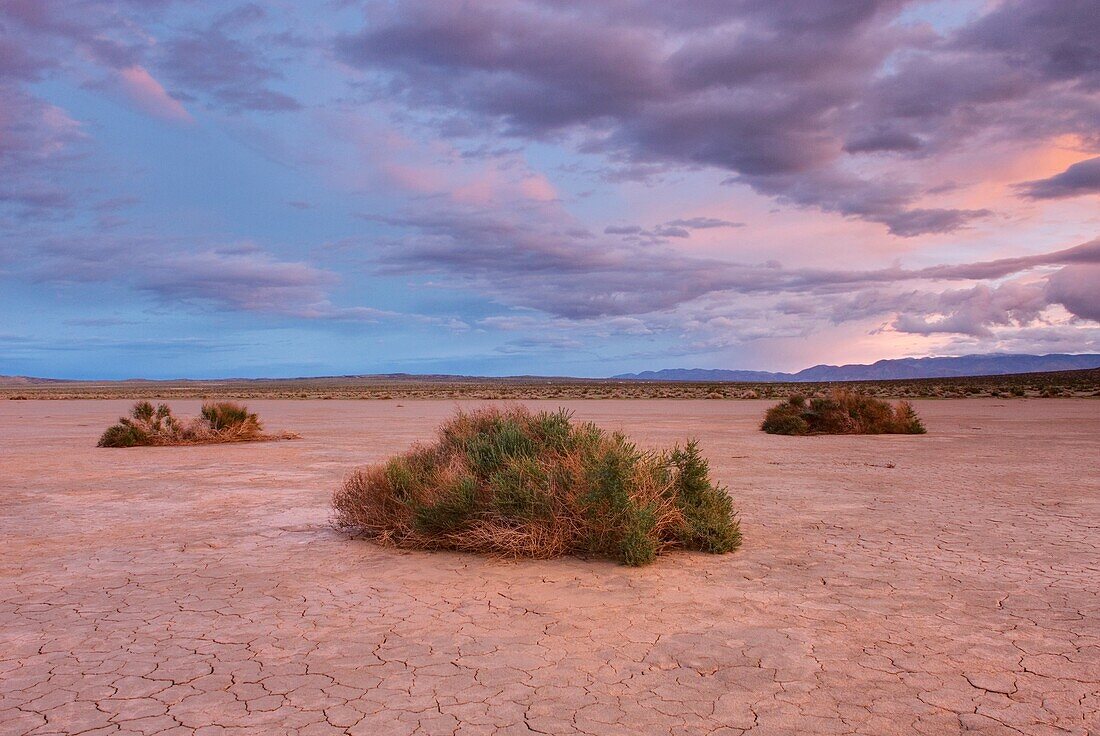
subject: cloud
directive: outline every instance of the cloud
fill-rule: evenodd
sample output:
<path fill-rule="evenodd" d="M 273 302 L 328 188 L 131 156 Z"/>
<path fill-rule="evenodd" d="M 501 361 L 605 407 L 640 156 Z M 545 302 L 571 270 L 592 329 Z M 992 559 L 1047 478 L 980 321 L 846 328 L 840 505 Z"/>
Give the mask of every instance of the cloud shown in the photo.
<path fill-rule="evenodd" d="M 5 345 L 5 352 L 14 356 L 42 351 L 53 352 L 71 352 L 82 354 L 103 350 L 119 350 L 138 353 L 152 351 L 159 355 L 186 356 L 193 354 L 196 349 L 206 353 L 210 351 L 230 351 L 239 346 L 228 340 L 197 337 L 139 338 L 122 337 L 116 338 L 96 336 L 68 336 L 63 340 L 47 338 L 0 334 L 0 344 Z"/>
<path fill-rule="evenodd" d="M 693 230 L 708 230 L 722 228 L 732 228 L 745 227 L 744 223 L 736 222 L 718 218 L 698 216 L 698 217 L 676 219 L 648 228 L 636 224 L 612 225 L 605 227 L 604 234 L 624 236 L 624 239 L 635 242 L 659 243 L 664 242 L 669 238 L 690 238 Z"/>
<path fill-rule="evenodd" d="M 157 80 L 144 68 L 138 65 L 123 68 L 118 72 L 122 87 L 131 98 L 145 111 L 155 116 L 174 121 L 193 122 L 193 119 L 180 102 L 168 94 Z"/>
<path fill-rule="evenodd" d="M 332 314 L 332 309 L 326 298 L 326 290 L 336 283 L 335 275 L 301 262 L 282 262 L 261 251 L 249 248 L 245 250 L 213 250 L 165 255 L 140 262 L 135 285 L 140 290 L 154 293 L 163 301 L 177 303 L 198 302 L 229 310 L 305 317 L 320 317 Z"/>
<path fill-rule="evenodd" d="M 607 226 L 604 230 L 604 234 L 617 235 L 637 235 L 646 231 L 639 225 L 614 225 L 612 226 Z"/>
<path fill-rule="evenodd" d="M 300 109 L 300 103 L 290 95 L 272 88 L 271 83 L 283 78 L 281 72 L 266 60 L 266 46 L 254 40 L 246 42 L 232 34 L 263 20 L 266 14 L 260 5 L 246 3 L 215 17 L 198 29 L 173 20 L 167 32 L 154 33 L 149 27 L 166 16 L 171 2 L 99 1 L 62 6 L 30 0 L 10 0 L 0 6 L 0 22 L 6 20 L 16 30 L 15 43 L 0 45 L 0 76 L 4 69 L 28 69 L 22 76 L 37 75 L 48 63 L 26 51 L 38 47 L 50 48 L 79 73 L 87 75 L 87 60 L 108 71 L 108 79 L 115 83 L 144 111 L 169 120 L 185 120 L 189 118 L 181 103 L 187 99 L 182 90 L 205 96 L 215 105 L 233 111 L 250 110 L 268 112 Z M 160 77 L 170 79 L 176 87 L 170 95 L 159 81 Z"/>
<path fill-rule="evenodd" d="M 988 209 L 972 210 L 948 209 L 921 209 L 913 209 L 882 217 L 880 221 L 888 225 L 890 232 L 903 237 L 907 237 L 931 233 L 947 233 L 954 232 L 973 220 L 990 216 L 992 212 Z"/>
<path fill-rule="evenodd" d="M 47 103 L 15 86 L 0 83 L 0 204 L 14 205 L 24 215 L 43 215 L 49 211 L 66 209 L 73 203 L 70 192 L 58 184 L 56 174 L 59 169 L 76 158 L 79 146 L 86 138 L 82 125 L 57 106 Z"/>
<path fill-rule="evenodd" d="M 169 39 L 165 44 L 164 70 L 177 84 L 210 96 L 217 104 L 233 111 L 247 110 L 265 112 L 295 111 L 302 108 L 301 103 L 290 95 L 271 88 L 270 83 L 282 78 L 282 73 L 265 63 L 255 48 L 228 36 L 216 21 L 211 27 L 189 32 Z"/>
<path fill-rule="evenodd" d="M 608 226 L 603 236 L 576 237 L 575 224 L 561 209 L 531 208 L 495 214 L 436 204 L 379 220 L 406 233 L 379 245 L 374 263 L 382 274 L 445 274 L 450 285 L 486 293 L 511 306 L 537 310 L 558 319 L 586 320 L 641 316 L 677 310 L 710 295 L 723 294 L 732 299 L 749 296 L 789 300 L 794 294 L 816 300 L 823 307 L 851 293 L 873 288 L 888 289 L 859 311 L 833 308 L 834 321 L 842 321 L 890 312 L 913 313 L 899 322 L 910 332 L 961 332 L 979 335 L 990 324 L 1025 323 L 1036 318 L 1036 308 L 1023 306 L 1024 287 L 979 283 L 967 290 L 936 292 L 925 287 L 917 292 L 939 296 L 908 300 L 897 292 L 903 284 L 962 281 L 986 282 L 1052 266 L 1100 263 L 1100 239 L 1049 253 L 912 269 L 897 267 L 863 270 L 786 268 L 774 263 L 746 264 L 682 254 L 662 243 L 648 239 L 654 232 L 636 225 Z M 1028 298 L 1041 300 L 1044 288 L 1028 286 Z M 926 315 L 935 321 L 918 322 L 912 315 Z"/>
<path fill-rule="evenodd" d="M 55 62 L 36 54 L 24 44 L 18 43 L 14 38 L 0 37 L 0 79 L 31 81 L 37 80 L 41 75 L 43 71 L 53 66 Z"/>
<path fill-rule="evenodd" d="M 311 320 L 373 321 L 402 316 L 394 312 L 361 306 L 341 307 L 330 302 L 329 293 L 341 281 L 336 274 L 301 261 L 281 260 L 253 243 L 245 242 L 229 246 L 193 250 L 178 242 L 146 238 L 64 238 L 41 242 L 36 253 L 24 266 L 30 279 L 40 282 L 75 282 L 117 284 L 154 296 L 161 304 L 189 309 L 237 312 Z"/>
<path fill-rule="evenodd" d="M 7 167 L 31 167 L 65 156 L 72 144 L 85 137 L 80 124 L 74 120 L 63 110 L 15 87 L 0 85 L 0 165 Z"/>
<path fill-rule="evenodd" d="M 915 278 L 930 279 L 996 279 L 1037 267 L 1061 264 L 1093 264 L 1100 263 L 1100 237 L 1076 246 L 1043 254 L 999 259 L 965 264 L 933 266 L 909 272 L 902 272 Z"/>
<path fill-rule="evenodd" d="M 689 218 L 675 219 L 664 224 L 667 226 L 693 229 L 738 228 L 746 225 L 742 222 L 735 222 L 719 218 L 698 216 Z"/>
<path fill-rule="evenodd" d="M 730 179 L 725 183 L 746 183 L 759 192 L 775 196 L 781 201 L 803 206 L 815 206 L 825 211 L 886 225 L 892 234 L 902 237 L 912 237 L 923 234 L 952 232 L 962 228 L 973 220 L 986 217 L 993 213 L 986 209 L 966 210 L 946 208 L 911 208 L 907 205 L 917 197 L 917 188 L 910 184 L 894 180 L 869 181 L 840 172 L 820 171 L 796 175 L 741 176 Z"/>
<path fill-rule="evenodd" d="M 512 129 L 536 132 L 623 112 L 660 87 L 649 58 L 656 40 L 646 34 L 626 27 L 613 34 L 582 22 L 569 12 L 555 12 L 552 8 L 516 2 L 461 6 L 426 2 L 411 2 L 388 8 L 379 4 L 370 9 L 375 21 L 359 33 L 338 38 L 335 49 L 342 60 L 358 66 L 382 66 L 402 73 L 401 87 L 393 90 L 409 98 L 481 109 L 505 119 Z M 455 72 L 452 85 L 441 84 L 446 71 Z"/>
<path fill-rule="evenodd" d="M 1100 322 L 1100 262 L 1068 266 L 1059 270 L 1048 279 L 1046 296 L 1052 302 L 1061 304 L 1070 312 L 1080 318 Z"/>
<path fill-rule="evenodd" d="M 497 347 L 497 352 L 508 355 L 544 353 L 549 350 L 558 351 L 576 351 L 584 347 L 585 343 L 573 337 L 550 335 L 537 335 L 530 337 L 510 340 Z"/>
<path fill-rule="evenodd" d="M 923 145 L 921 139 L 910 133 L 879 126 L 875 129 L 864 131 L 856 131 L 853 135 L 844 145 L 844 151 L 848 153 L 868 153 L 918 151 Z"/>
<path fill-rule="evenodd" d="M 19 34 L 13 36 L 25 47 L 35 48 L 59 40 L 68 52 L 74 45 L 98 63 L 116 70 L 136 64 L 145 41 L 140 34 L 131 35 L 132 23 L 119 22 L 118 9 L 115 3 L 99 2 L 59 5 L 31 0 L 6 0 L 0 7 L 0 22 L 19 30 Z"/>
<path fill-rule="evenodd" d="M 1096 6 L 1092 0 L 1005 0 L 959 33 L 957 42 L 960 46 L 1000 54 L 1012 59 L 1017 65 L 1047 80 L 1074 83 L 1088 91 L 1100 91 L 1100 50 L 1096 43 L 1095 25 L 1088 21 L 1095 20 Z"/>
<path fill-rule="evenodd" d="M 933 318 L 907 311 L 900 314 L 893 323 L 894 328 L 901 332 L 926 335 L 940 333 L 970 335 L 980 337 L 992 336 L 991 325 L 1025 325 L 1034 322 L 1049 303 L 1042 283 L 1032 283 L 1013 281 L 994 287 L 982 284 L 966 290 L 950 290 L 933 295 L 923 307 L 924 312 L 941 316 Z"/>
<path fill-rule="evenodd" d="M 1100 156 L 1075 163 L 1062 172 L 1049 178 L 1027 182 L 1017 185 L 1021 195 L 1033 199 L 1056 199 L 1095 194 L 1100 194 Z"/>
<path fill-rule="evenodd" d="M 529 208 L 506 216 L 437 207 L 384 218 L 385 223 L 411 232 L 383 246 L 374 262 L 381 273 L 448 274 L 452 284 L 498 295 L 510 304 L 538 309 L 549 314 L 574 319 L 629 315 L 669 308 L 726 285 L 723 279 L 730 267 L 718 261 L 683 256 L 672 251 L 578 233 L 576 223 L 555 212 Z"/>
<path fill-rule="evenodd" d="M 920 160 L 968 145 L 977 139 L 1022 140 L 1066 134 L 1096 137 L 1096 43 L 1088 34 L 1095 9 L 1089 1 L 1034 0 L 1001 3 L 970 23 L 944 35 L 902 24 L 901 11 L 913 3 L 893 1 L 791 3 L 781 2 L 694 3 L 671 11 L 665 3 L 585 3 L 544 0 L 511 0 L 461 7 L 414 0 L 370 5 L 370 24 L 335 41 L 338 58 L 369 73 L 379 96 L 451 122 L 464 118 L 466 130 L 488 129 L 534 140 L 577 140 L 578 149 L 637 167 L 707 167 L 729 172 L 730 180 L 793 204 L 883 224 L 898 237 L 955 232 L 990 211 L 931 206 L 921 200 L 942 181 L 922 184 L 860 166 L 868 153 Z"/>

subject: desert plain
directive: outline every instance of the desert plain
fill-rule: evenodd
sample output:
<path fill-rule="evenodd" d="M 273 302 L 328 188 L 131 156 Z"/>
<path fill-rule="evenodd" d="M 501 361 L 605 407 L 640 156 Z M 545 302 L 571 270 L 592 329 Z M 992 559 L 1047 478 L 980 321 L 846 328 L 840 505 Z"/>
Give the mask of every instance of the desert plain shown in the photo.
<path fill-rule="evenodd" d="M 641 734 L 1100 734 L 1100 402 L 1094 399 L 980 399 L 916 401 L 930 433 L 924 436 L 776 437 L 756 431 L 764 401 L 632 400 L 526 402 L 539 407 L 568 406 L 580 418 L 627 431 L 645 447 L 696 437 L 741 513 L 744 547 L 728 556 L 673 552 L 637 570 L 594 559 L 506 561 L 453 553 L 399 551 L 350 537 L 330 526 L 330 495 L 353 466 L 382 459 L 432 435 L 455 401 L 249 401 L 270 427 L 301 433 L 296 441 L 185 447 L 97 449 L 98 434 L 129 406 L 130 401 L 0 401 L 0 734 Z M 194 414 L 198 401 L 174 401 L 173 408 Z"/>

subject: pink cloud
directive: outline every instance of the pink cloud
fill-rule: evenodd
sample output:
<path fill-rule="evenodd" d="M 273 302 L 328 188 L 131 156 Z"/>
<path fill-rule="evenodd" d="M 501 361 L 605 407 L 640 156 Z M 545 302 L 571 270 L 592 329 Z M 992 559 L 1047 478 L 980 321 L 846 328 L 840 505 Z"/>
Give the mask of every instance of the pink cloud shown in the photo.
<path fill-rule="evenodd" d="M 523 195 L 529 199 L 539 201 L 550 201 L 558 198 L 558 194 L 556 190 L 546 177 L 540 174 L 536 174 L 524 179 L 520 185 L 520 190 Z"/>
<path fill-rule="evenodd" d="M 126 94 L 142 111 L 159 118 L 177 122 L 193 122 L 193 118 L 180 102 L 167 93 L 161 84 L 142 66 L 135 65 L 121 69 L 118 73 L 122 88 Z"/>

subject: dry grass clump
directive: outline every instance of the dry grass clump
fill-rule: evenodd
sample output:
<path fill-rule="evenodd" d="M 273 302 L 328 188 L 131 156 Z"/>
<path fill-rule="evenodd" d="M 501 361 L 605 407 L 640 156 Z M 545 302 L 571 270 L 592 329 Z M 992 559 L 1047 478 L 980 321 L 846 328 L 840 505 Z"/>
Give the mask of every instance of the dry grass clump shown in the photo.
<path fill-rule="evenodd" d="M 245 406 L 232 402 L 204 402 L 199 416 L 182 422 L 173 415 L 168 405 L 162 403 L 154 407 L 149 401 L 138 401 L 132 408 L 128 417 L 122 417 L 104 432 L 97 445 L 101 447 L 162 446 L 290 439 L 299 437 L 292 433 L 265 434 L 261 423 L 256 414 L 249 412 Z"/>
<path fill-rule="evenodd" d="M 709 469 L 695 442 L 663 452 L 643 452 L 619 433 L 607 433 L 591 423 L 574 423 L 566 410 L 534 413 L 523 407 L 461 411 L 439 429 L 436 443 L 416 446 L 384 463 L 355 470 L 333 497 L 337 524 L 385 543 L 408 548 L 461 550 L 511 557 L 546 558 L 573 553 L 591 553 L 609 556 L 631 566 L 647 564 L 663 549 L 681 548 L 726 554 L 741 545 L 739 525 L 727 492 L 709 479 Z"/>
<path fill-rule="evenodd" d="M 768 433 L 790 435 L 829 434 L 924 434 L 926 429 L 910 403 L 902 400 L 895 405 L 854 391 L 834 390 L 829 396 L 808 399 L 798 394 L 768 410 L 760 429 Z"/>

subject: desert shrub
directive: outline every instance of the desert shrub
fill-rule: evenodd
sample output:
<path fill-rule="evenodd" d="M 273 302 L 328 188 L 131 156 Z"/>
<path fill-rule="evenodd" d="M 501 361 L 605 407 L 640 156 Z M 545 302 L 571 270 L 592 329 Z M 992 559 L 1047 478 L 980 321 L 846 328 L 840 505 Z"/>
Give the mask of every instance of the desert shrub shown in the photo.
<path fill-rule="evenodd" d="M 724 553 L 732 551 L 741 545 L 740 525 L 728 523 L 734 513 L 729 495 L 709 480 L 709 462 L 700 454 L 696 440 L 692 440 L 682 449 L 676 448 L 669 456 L 670 463 L 675 470 L 675 498 L 685 521 L 680 529 L 681 541 L 685 546 L 713 553 Z"/>
<path fill-rule="evenodd" d="M 148 435 L 138 427 L 134 425 L 126 418 L 120 418 L 119 423 L 108 428 L 101 437 L 98 443 L 99 447 L 131 447 L 148 443 L 147 441 Z"/>
<path fill-rule="evenodd" d="M 208 402 L 203 404 L 200 414 L 202 418 L 209 422 L 211 428 L 217 431 L 239 427 L 249 424 L 259 424 L 257 415 L 249 412 L 245 406 L 234 402 Z"/>
<path fill-rule="evenodd" d="M 826 396 L 813 398 L 808 401 L 800 395 L 794 395 L 785 402 L 772 407 L 766 413 L 760 428 L 767 433 L 793 435 L 820 434 L 922 434 L 927 431 L 912 405 L 907 400 L 894 404 L 853 391 L 837 390 Z"/>
<path fill-rule="evenodd" d="M 264 434 L 257 415 L 247 411 L 246 407 L 232 402 L 206 402 L 202 407 L 200 416 L 187 421 L 177 420 L 166 403 L 155 406 L 146 400 L 134 403 L 128 417 L 121 417 L 118 422 L 105 430 L 97 445 L 101 447 L 118 447 L 179 445 L 279 439 L 289 439 L 298 436 L 291 433 Z"/>
<path fill-rule="evenodd" d="M 333 497 L 336 525 L 400 547 L 470 551 L 513 557 L 550 557 L 573 553 L 606 555 L 629 565 L 646 565 L 664 550 L 678 548 L 723 553 L 735 550 L 741 542 L 738 522 L 727 492 L 710 480 L 708 465 L 695 442 L 663 452 L 640 450 L 621 433 L 608 433 L 593 424 L 573 422 L 569 411 L 534 412 L 522 407 L 459 412 L 439 429 L 435 443 L 414 448 L 383 463 L 355 470 Z"/>
<path fill-rule="evenodd" d="M 909 434 L 925 434 L 927 430 L 912 404 L 907 401 L 902 401 L 897 404 L 894 409 L 894 433 Z"/>

